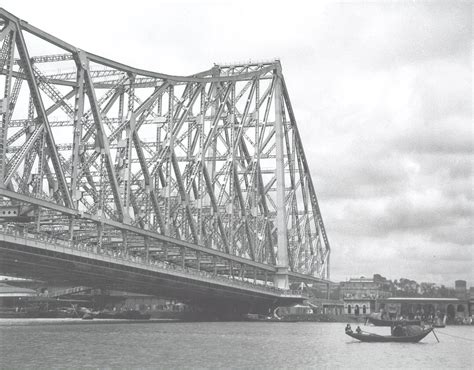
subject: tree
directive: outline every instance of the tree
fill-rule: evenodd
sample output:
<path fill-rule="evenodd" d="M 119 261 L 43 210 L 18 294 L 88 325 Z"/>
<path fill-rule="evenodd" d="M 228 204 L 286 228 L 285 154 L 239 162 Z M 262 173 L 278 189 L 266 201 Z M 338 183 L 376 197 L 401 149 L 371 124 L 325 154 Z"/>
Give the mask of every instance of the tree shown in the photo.
<path fill-rule="evenodd" d="M 420 285 L 420 287 L 421 295 L 425 297 L 436 297 L 438 292 L 436 291 L 438 290 L 435 284 L 434 283 L 422 282 Z"/>

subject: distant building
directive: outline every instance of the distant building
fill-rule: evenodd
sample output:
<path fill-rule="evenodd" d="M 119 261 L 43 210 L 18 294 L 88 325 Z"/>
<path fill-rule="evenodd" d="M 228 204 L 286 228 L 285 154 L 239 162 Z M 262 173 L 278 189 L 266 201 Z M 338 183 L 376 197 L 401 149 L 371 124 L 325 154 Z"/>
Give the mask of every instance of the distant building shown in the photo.
<path fill-rule="evenodd" d="M 470 287 L 468 295 L 468 300 L 469 314 L 472 316 L 470 317 L 474 316 L 474 287 Z"/>
<path fill-rule="evenodd" d="M 392 296 L 387 286 L 381 281 L 377 281 L 372 278 L 359 277 L 361 278 L 352 278 L 348 281 L 340 283 L 340 292 L 344 302 L 344 313 L 351 315 L 365 315 L 377 310 L 376 304 L 378 299 L 382 299 Z"/>
<path fill-rule="evenodd" d="M 13 286 L 0 282 L 0 313 L 4 309 L 12 308 L 16 307 L 21 306 L 21 300 L 29 297 L 33 297 L 37 295 L 36 291 L 31 289 L 20 287 Z"/>
<path fill-rule="evenodd" d="M 435 316 L 444 318 L 445 314 L 447 317 L 447 322 L 453 322 L 464 319 L 469 316 L 469 301 L 466 299 L 453 298 L 421 297 L 389 297 L 378 302 L 381 310 L 382 308 L 390 317 L 394 318 L 402 316 L 411 319 L 415 318 L 428 319 Z"/>
<path fill-rule="evenodd" d="M 465 280 L 456 280 L 455 283 L 455 294 L 456 298 L 463 300 L 464 300 L 468 299 L 467 284 Z"/>

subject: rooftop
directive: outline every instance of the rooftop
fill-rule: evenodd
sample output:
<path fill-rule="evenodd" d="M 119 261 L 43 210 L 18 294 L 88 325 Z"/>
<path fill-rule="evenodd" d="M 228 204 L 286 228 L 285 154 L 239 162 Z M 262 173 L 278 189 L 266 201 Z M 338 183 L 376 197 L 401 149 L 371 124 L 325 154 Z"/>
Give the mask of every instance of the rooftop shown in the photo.
<path fill-rule="evenodd" d="M 457 302 L 461 301 L 460 299 L 456 298 L 448 298 L 428 297 L 391 297 L 383 299 L 386 301 L 423 301 L 428 302 L 432 301 L 445 302 Z"/>

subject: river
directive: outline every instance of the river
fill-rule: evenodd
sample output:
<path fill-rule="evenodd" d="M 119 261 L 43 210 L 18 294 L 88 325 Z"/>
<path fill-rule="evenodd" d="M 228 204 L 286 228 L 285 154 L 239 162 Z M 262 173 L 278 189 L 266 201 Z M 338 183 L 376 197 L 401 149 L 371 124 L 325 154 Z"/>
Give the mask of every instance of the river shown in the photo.
<path fill-rule="evenodd" d="M 474 326 L 450 326 L 436 331 L 441 343 L 431 334 L 417 344 L 379 343 L 360 343 L 344 334 L 345 323 L 276 323 L 254 322 L 196 322 L 190 323 L 158 322 L 83 321 L 75 319 L 0 319 L 0 369 L 40 368 L 45 369 L 112 368 L 213 369 L 252 369 L 377 368 L 474 368 Z M 362 326 L 362 329 L 383 334 L 390 329 Z"/>

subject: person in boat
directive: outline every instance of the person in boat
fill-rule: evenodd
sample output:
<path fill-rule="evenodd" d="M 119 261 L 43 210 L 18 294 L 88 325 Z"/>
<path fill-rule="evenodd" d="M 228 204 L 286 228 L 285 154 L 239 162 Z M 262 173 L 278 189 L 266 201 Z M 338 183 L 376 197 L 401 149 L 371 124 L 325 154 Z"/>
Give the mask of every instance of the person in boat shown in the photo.
<path fill-rule="evenodd" d="M 350 325 L 351 324 L 347 324 L 346 329 L 345 327 L 345 332 L 349 332 L 352 333 L 352 329 Z"/>
<path fill-rule="evenodd" d="M 392 327 L 392 335 L 398 337 L 406 336 L 406 331 L 404 325 L 400 323 L 399 323 Z"/>
<path fill-rule="evenodd" d="M 357 326 L 356 331 L 357 334 L 361 334 L 362 332 L 362 331 L 360 327 L 361 326 Z"/>

